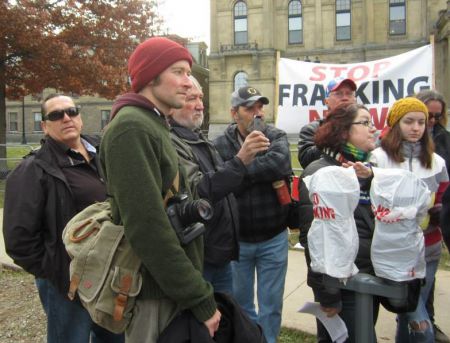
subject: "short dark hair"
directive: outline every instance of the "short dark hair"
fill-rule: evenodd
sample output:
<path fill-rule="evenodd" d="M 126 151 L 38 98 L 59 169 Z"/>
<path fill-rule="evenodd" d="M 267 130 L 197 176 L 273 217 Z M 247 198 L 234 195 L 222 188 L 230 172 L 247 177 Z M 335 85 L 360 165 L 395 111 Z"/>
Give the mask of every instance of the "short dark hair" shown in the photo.
<path fill-rule="evenodd" d="M 46 110 L 46 106 L 45 106 L 47 101 L 53 98 L 60 97 L 70 97 L 66 95 L 61 93 L 51 93 L 42 101 L 41 106 L 41 113 L 42 121 L 45 121 Z"/>
<path fill-rule="evenodd" d="M 365 106 L 358 104 L 351 104 L 346 106 L 340 106 L 329 113 L 323 123 L 318 129 L 315 135 L 315 144 L 319 149 L 323 149 L 327 148 L 333 151 L 340 151 L 347 141 L 349 132 L 352 124 L 357 115 L 358 111 L 361 109 L 368 110 Z"/>

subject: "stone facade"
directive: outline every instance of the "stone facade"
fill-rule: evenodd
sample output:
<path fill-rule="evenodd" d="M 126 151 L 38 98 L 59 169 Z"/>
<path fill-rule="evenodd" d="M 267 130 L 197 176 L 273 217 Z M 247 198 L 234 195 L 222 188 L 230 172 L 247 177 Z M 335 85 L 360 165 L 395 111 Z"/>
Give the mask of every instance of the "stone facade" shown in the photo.
<path fill-rule="evenodd" d="M 276 55 L 279 50 L 281 57 L 303 60 L 318 61 L 329 63 L 351 63 L 378 59 L 399 54 L 430 43 L 430 35 L 434 33 L 436 45 L 435 63 L 437 89 L 450 99 L 449 42 L 449 1 L 441 0 L 404 0 L 405 34 L 390 34 L 389 28 L 390 18 L 390 0 L 346 0 L 338 3 L 350 3 L 350 40 L 337 40 L 337 25 L 336 0 L 301 0 L 301 14 L 303 39 L 301 43 L 288 44 L 288 9 L 291 1 L 285 0 L 274 1 L 268 0 L 211 0 L 211 43 L 209 60 L 210 76 L 210 122 L 217 124 L 222 129 L 225 124 L 230 122 L 230 95 L 234 89 L 234 80 L 236 73 L 244 71 L 247 75 L 249 84 L 254 86 L 271 99 L 275 99 L 276 67 Z M 238 2 L 244 3 L 246 8 L 247 30 L 247 44 L 235 44 L 235 24 L 239 17 L 234 17 L 235 7 Z M 269 120 L 273 120 L 274 103 L 272 100 L 266 112 Z"/>
<path fill-rule="evenodd" d="M 37 96 L 27 96 L 19 101 L 6 101 L 6 135 L 7 143 L 14 143 L 33 144 L 39 142 L 44 135 L 40 128 L 41 110 L 40 101 L 56 90 L 46 89 Z M 101 134 L 103 128 L 107 123 L 113 102 L 114 101 L 103 98 L 91 96 L 80 96 L 72 94 L 76 105 L 81 107 L 81 113 L 83 121 L 83 133 L 88 134 Z M 207 60 L 206 55 L 207 47 L 204 42 L 192 42 L 188 43 L 186 39 L 173 35 L 169 37 L 185 45 L 191 53 L 194 59 L 194 63 L 192 67 L 192 73 L 199 81 L 204 91 L 205 95 L 204 99 L 206 107 L 205 114 L 205 126 L 208 125 L 209 119 L 207 107 L 209 102 L 208 97 L 209 92 L 208 85 L 209 72 L 207 68 Z"/>
<path fill-rule="evenodd" d="M 7 101 L 6 108 L 6 121 L 7 143 L 36 143 L 43 137 L 43 133 L 40 128 L 41 110 L 40 101 L 48 95 L 56 91 L 49 89 L 45 89 L 43 93 L 38 97 L 30 96 L 26 96 L 22 101 Z M 110 112 L 112 105 L 112 101 L 107 99 L 97 97 L 72 95 L 76 105 L 81 107 L 81 113 L 83 121 L 83 132 L 87 134 L 100 134 L 109 117 Z M 23 131 L 23 123 L 26 124 Z M 23 117 L 26 120 L 22 121 Z"/>

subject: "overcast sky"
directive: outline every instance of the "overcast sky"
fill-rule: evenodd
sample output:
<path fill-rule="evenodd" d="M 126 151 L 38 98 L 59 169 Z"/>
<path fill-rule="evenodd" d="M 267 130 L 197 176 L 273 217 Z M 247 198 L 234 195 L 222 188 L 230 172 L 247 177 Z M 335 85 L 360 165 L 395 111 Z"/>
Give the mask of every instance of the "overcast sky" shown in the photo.
<path fill-rule="evenodd" d="M 172 33 L 187 38 L 192 38 L 193 41 L 204 41 L 209 47 L 210 43 L 210 0 L 161 0 L 160 3 L 159 10 L 160 14 L 164 17 L 168 33 Z"/>

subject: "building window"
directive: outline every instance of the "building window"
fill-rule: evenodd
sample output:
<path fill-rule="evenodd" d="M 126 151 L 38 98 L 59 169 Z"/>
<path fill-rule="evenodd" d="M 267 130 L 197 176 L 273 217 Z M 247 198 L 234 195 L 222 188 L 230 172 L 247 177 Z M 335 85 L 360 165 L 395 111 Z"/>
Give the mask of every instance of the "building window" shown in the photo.
<path fill-rule="evenodd" d="M 18 130 L 18 113 L 16 112 L 10 112 L 8 113 L 9 121 L 9 131 L 12 132 L 17 132 Z"/>
<path fill-rule="evenodd" d="M 238 90 L 240 88 L 248 85 L 248 78 L 247 73 L 246 73 L 242 71 L 237 73 L 236 74 L 234 78 L 234 90 Z"/>
<path fill-rule="evenodd" d="M 340 41 L 341 40 L 351 40 L 351 0 L 336 0 L 336 40 Z"/>
<path fill-rule="evenodd" d="M 109 123 L 110 111 L 111 110 L 101 110 L 101 129 L 104 129 L 107 124 Z"/>
<path fill-rule="evenodd" d="M 247 5 L 242 1 L 237 1 L 234 7 L 234 42 L 236 45 L 243 44 L 247 44 L 248 40 L 247 21 Z"/>
<path fill-rule="evenodd" d="M 33 131 L 38 132 L 42 131 L 41 125 L 42 117 L 41 112 L 33 112 L 34 123 L 33 130 Z"/>
<path fill-rule="evenodd" d="M 298 0 L 294 1 L 290 1 L 288 8 L 288 40 L 289 44 L 298 44 L 303 42 L 302 16 L 302 6 L 301 1 Z"/>
<path fill-rule="evenodd" d="M 405 0 L 390 0 L 389 5 L 389 35 L 404 35 L 406 32 L 406 15 Z"/>

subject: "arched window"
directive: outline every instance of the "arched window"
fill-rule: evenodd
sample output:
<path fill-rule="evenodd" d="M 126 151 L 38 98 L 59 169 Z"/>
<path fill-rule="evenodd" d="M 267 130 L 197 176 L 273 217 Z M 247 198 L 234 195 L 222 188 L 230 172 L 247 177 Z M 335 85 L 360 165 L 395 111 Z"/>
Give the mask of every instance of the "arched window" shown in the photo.
<path fill-rule="evenodd" d="M 237 72 L 234 77 L 234 90 L 236 90 L 240 88 L 248 85 L 248 76 L 246 72 L 240 71 L 241 72 Z"/>
<path fill-rule="evenodd" d="M 389 35 L 402 35 L 406 34 L 406 15 L 405 0 L 390 0 L 389 5 Z"/>
<path fill-rule="evenodd" d="M 340 41 L 341 40 L 351 40 L 351 0 L 336 0 L 336 40 Z"/>
<path fill-rule="evenodd" d="M 234 42 L 236 45 L 243 44 L 247 44 L 248 40 L 247 21 L 247 5 L 242 1 L 237 1 L 234 7 Z"/>
<path fill-rule="evenodd" d="M 300 0 L 289 1 L 288 12 L 288 44 L 298 44 L 303 42 L 303 33 L 302 10 L 302 5 Z"/>

